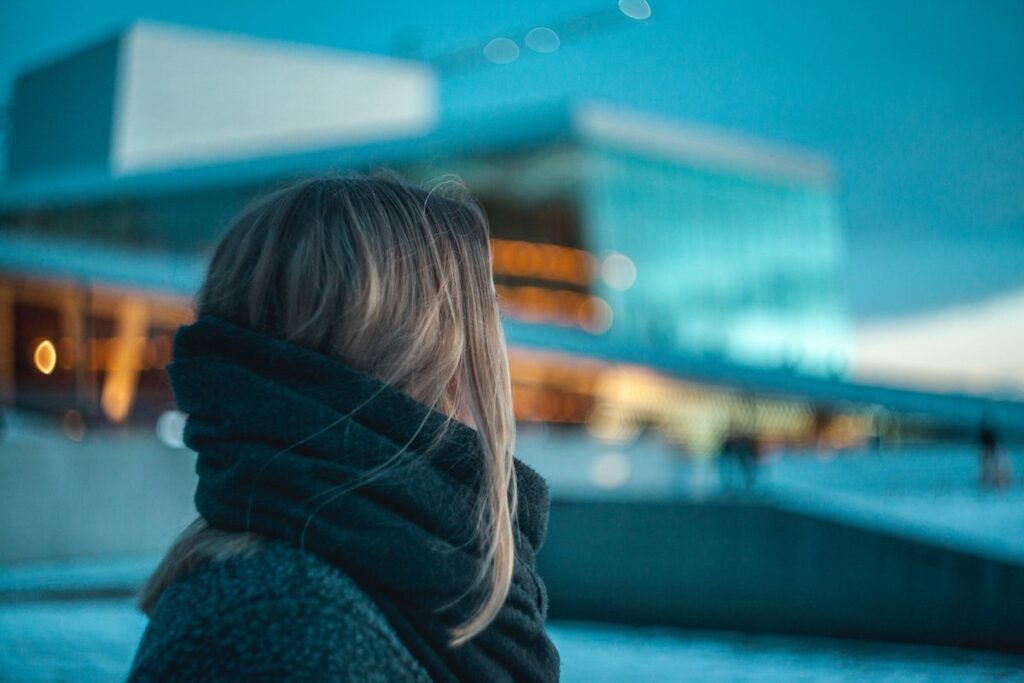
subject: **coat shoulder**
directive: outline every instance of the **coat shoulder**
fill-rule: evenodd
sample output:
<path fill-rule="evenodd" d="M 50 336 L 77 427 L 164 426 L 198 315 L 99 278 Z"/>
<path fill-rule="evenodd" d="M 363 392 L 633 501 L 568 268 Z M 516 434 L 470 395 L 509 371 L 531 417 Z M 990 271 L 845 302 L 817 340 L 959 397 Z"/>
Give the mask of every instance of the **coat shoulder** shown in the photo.
<path fill-rule="evenodd" d="M 167 588 L 157 604 L 137 652 L 129 680 L 141 682 L 178 680 L 199 681 L 384 681 L 401 680 L 430 682 L 424 669 L 405 648 L 375 603 L 347 574 L 316 556 L 276 540 L 250 555 L 209 561 Z"/>

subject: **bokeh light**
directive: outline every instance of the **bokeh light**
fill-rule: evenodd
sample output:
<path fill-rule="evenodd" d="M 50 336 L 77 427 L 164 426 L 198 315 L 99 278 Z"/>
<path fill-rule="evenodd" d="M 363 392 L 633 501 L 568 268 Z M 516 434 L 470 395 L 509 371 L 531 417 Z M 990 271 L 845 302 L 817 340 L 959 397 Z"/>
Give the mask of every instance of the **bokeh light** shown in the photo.
<path fill-rule="evenodd" d="M 79 442 L 83 440 L 86 430 L 86 424 L 84 418 L 78 410 L 67 410 L 62 419 L 62 430 L 69 440 L 75 442 Z"/>
<path fill-rule="evenodd" d="M 623 14 L 632 19 L 639 20 L 647 20 L 651 15 L 651 9 L 647 0 L 619 0 L 618 7 Z"/>
<path fill-rule="evenodd" d="M 501 37 L 491 40 L 484 48 L 484 55 L 487 60 L 496 64 L 508 64 L 514 62 L 519 57 L 520 51 L 518 46 L 512 39 Z"/>
<path fill-rule="evenodd" d="M 628 290 L 634 284 L 636 277 L 636 268 L 632 260 L 620 253 L 613 253 L 606 257 L 602 263 L 601 270 L 602 279 L 608 286 L 620 291 Z"/>
<path fill-rule="evenodd" d="M 578 314 L 578 320 L 581 327 L 592 334 L 603 334 L 611 327 L 614 317 L 612 307 L 605 301 L 598 297 L 589 297 L 580 307 Z"/>
<path fill-rule="evenodd" d="M 33 357 L 33 361 L 38 371 L 44 374 L 48 375 L 52 373 L 57 363 L 57 353 L 54 345 L 49 339 L 45 339 L 38 343 L 34 350 Z"/>
<path fill-rule="evenodd" d="M 156 424 L 156 434 L 161 443 L 171 448 L 179 449 L 185 448 L 184 435 L 184 430 L 187 420 L 187 415 L 181 411 L 175 410 L 169 410 L 162 413 L 158 418 Z"/>
<path fill-rule="evenodd" d="M 537 27 L 530 30 L 525 37 L 524 42 L 527 47 L 536 52 L 543 53 L 550 53 L 556 51 L 560 45 L 560 41 L 559 37 L 555 31 L 546 27 Z"/>
<path fill-rule="evenodd" d="M 621 487 L 629 478 L 631 473 L 630 461 L 620 453 L 606 453 L 592 460 L 589 464 L 587 470 L 589 480 L 599 488 L 610 489 Z"/>

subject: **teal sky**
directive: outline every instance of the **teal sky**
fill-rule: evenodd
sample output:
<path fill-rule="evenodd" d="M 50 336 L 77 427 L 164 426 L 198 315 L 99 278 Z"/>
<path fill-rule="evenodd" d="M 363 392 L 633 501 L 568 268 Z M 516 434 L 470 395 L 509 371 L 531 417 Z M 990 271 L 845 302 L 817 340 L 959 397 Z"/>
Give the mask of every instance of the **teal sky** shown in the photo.
<path fill-rule="evenodd" d="M 848 238 L 848 287 L 853 314 L 860 320 L 934 310 L 1024 288 L 1024 2 L 1015 1 L 800 0 L 650 0 L 654 15 L 645 23 L 622 18 L 603 29 L 563 39 L 562 48 L 551 54 L 529 54 L 509 65 L 482 65 L 446 78 L 443 95 L 446 108 L 499 106 L 566 96 L 599 98 L 814 148 L 831 157 L 839 171 Z M 494 37 L 561 21 L 615 4 L 613 0 L 518 1 L 514 3 L 438 2 L 271 1 L 121 0 L 0 2 L 0 82 L 7 100 L 15 73 L 112 32 L 133 19 L 146 18 L 355 50 L 392 54 L 416 46 L 427 56 L 479 45 Z"/>

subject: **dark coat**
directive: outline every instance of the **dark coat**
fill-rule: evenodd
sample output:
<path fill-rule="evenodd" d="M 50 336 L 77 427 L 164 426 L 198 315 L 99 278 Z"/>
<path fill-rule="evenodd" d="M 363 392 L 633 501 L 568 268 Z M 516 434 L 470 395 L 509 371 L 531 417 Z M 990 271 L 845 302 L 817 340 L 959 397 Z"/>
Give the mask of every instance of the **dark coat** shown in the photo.
<path fill-rule="evenodd" d="M 157 604 L 136 655 L 129 681 L 140 683 L 151 681 L 290 681 L 430 682 L 427 673 L 405 648 L 373 601 L 341 570 L 307 552 L 280 541 L 269 543 L 251 555 L 207 562 L 166 590 Z"/>

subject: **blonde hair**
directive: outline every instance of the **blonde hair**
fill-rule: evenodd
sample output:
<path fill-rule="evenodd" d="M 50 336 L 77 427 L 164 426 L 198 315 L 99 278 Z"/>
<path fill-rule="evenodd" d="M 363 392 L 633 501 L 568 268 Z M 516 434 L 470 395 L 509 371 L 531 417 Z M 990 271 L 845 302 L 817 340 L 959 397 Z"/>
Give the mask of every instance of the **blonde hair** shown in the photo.
<path fill-rule="evenodd" d="M 452 646 L 461 645 L 485 629 L 501 609 L 509 592 L 515 558 L 513 529 L 517 499 L 513 470 L 514 422 L 507 355 L 491 273 L 489 232 L 486 219 L 478 204 L 435 187 L 429 191 L 406 185 L 390 175 L 313 178 L 279 190 L 255 202 L 238 217 L 217 246 L 197 300 L 196 315 L 212 314 L 330 355 L 397 388 L 426 405 L 451 416 L 463 410 L 475 425 L 484 454 L 482 488 L 477 505 L 477 536 L 484 560 L 471 590 L 487 581 L 489 590 L 468 619 L 450 631 Z M 164 589 L 200 562 L 256 551 L 261 540 L 256 535 L 212 529 L 199 519 L 181 534 L 145 587 L 138 603 L 149 614 Z"/>

